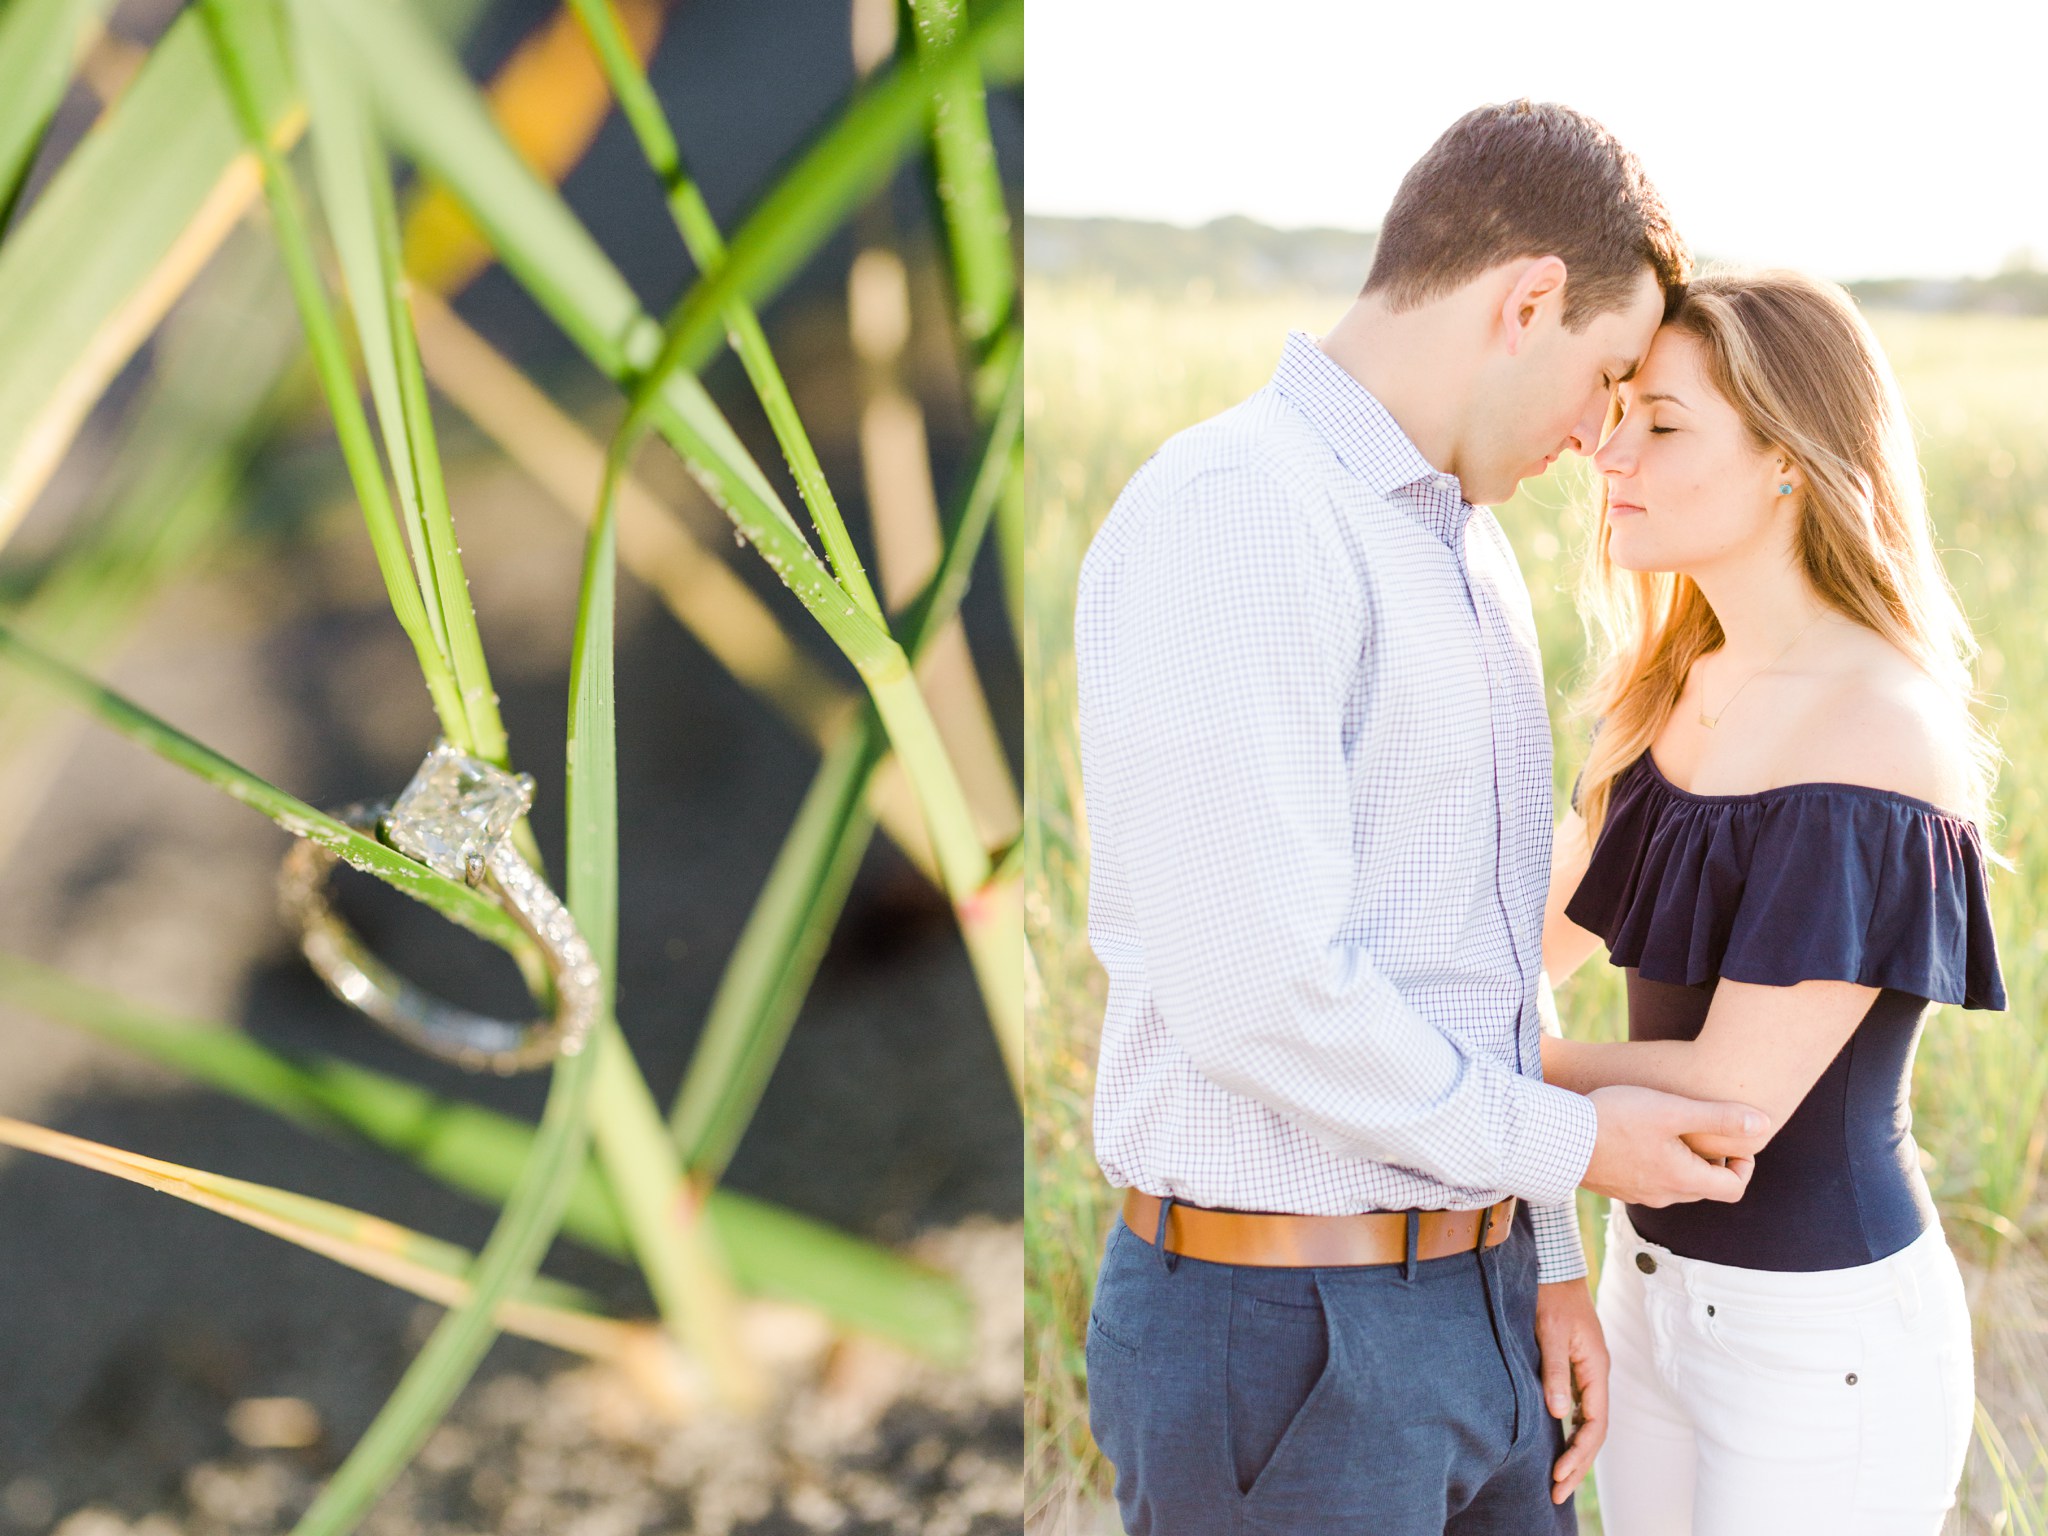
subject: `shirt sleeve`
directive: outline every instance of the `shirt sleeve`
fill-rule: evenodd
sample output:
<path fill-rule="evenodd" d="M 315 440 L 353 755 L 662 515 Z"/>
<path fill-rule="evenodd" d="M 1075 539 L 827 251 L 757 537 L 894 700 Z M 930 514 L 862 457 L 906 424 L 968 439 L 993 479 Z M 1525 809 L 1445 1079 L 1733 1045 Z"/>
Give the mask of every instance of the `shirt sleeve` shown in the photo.
<path fill-rule="evenodd" d="M 1166 1026 L 1199 1070 L 1225 1089 L 1268 1105 L 1338 1153 L 1413 1168 L 1452 1186 L 1515 1193 L 1540 1206 L 1568 1201 L 1590 1158 L 1597 1123 L 1591 1102 L 1467 1050 L 1411 1008 L 1365 948 L 1339 937 L 1351 891 L 1354 836 L 1412 835 L 1408 829 L 1355 827 L 1343 732 L 1345 707 L 1370 630 L 1364 599 L 1332 532 L 1315 521 L 1320 510 L 1267 469 L 1236 467 L 1198 474 L 1167 495 L 1123 548 L 1116 580 L 1115 639 L 1104 672 L 1115 684 L 1090 726 L 1104 745 L 1126 873 L 1151 985 Z"/>
<path fill-rule="evenodd" d="M 1575 1198 L 1568 1197 L 1565 1201 L 1554 1205 L 1531 1204 L 1530 1211 L 1537 1250 L 1539 1283 L 1545 1284 L 1581 1278 L 1588 1272 L 1578 1221 Z"/>

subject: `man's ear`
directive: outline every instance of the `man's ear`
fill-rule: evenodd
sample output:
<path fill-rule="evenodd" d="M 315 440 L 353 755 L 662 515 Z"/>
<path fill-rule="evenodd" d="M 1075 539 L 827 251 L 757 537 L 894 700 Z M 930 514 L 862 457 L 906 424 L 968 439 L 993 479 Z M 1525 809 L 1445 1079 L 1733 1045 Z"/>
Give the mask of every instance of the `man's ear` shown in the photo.
<path fill-rule="evenodd" d="M 1500 315 L 1508 353 L 1514 356 L 1546 306 L 1561 309 L 1563 288 L 1567 275 L 1566 264 L 1554 254 L 1529 259 L 1513 277 L 1503 301 Z"/>

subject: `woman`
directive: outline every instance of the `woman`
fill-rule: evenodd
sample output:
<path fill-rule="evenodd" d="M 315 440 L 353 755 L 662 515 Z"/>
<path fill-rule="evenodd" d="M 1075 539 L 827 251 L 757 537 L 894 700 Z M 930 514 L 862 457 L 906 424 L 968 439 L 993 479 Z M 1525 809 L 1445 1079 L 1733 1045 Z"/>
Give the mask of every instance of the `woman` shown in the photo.
<path fill-rule="evenodd" d="M 1620 416 L 1595 458 L 1605 501 L 1586 604 L 1605 643 L 1590 705 L 1601 722 L 1557 844 L 1543 946 L 1547 974 L 1561 980 L 1603 942 L 1628 979 L 1628 1042 L 1544 1041 L 1545 1075 L 1577 1091 L 1626 1082 L 1757 1105 L 1774 1125 L 1763 1147 L 1699 1147 L 1707 1155 L 1755 1153 L 1753 1179 L 1740 1203 L 1614 1208 L 1598 1300 L 1612 1362 L 1609 1435 L 1595 1466 L 1608 1536 L 1937 1533 L 1969 1446 L 1973 1399 L 1968 1309 L 1911 1140 L 1907 1097 L 1914 1046 L 1931 1002 L 2003 1008 L 1980 841 L 1996 754 L 1970 713 L 1972 637 L 1935 555 L 1910 433 L 1883 353 L 1844 293 L 1808 278 L 1778 273 L 1701 279 L 1620 396 Z"/>

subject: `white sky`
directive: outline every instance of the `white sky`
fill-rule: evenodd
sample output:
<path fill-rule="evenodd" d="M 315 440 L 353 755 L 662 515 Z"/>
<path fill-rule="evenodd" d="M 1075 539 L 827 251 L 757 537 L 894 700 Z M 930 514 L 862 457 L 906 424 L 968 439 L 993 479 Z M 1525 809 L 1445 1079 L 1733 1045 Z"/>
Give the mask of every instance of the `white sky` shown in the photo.
<path fill-rule="evenodd" d="M 1030 0 L 1027 23 L 1026 208 L 1033 213 L 1118 215 L 1191 225 L 1236 212 L 1282 227 L 1375 228 L 1404 170 L 1467 108 L 1523 95 L 1566 102 L 1597 117 L 1638 154 L 1697 255 L 1802 267 L 1829 277 L 1989 274 L 2020 246 L 2048 265 L 2048 5 L 2039 0 L 1952 0 L 1939 4 L 1726 0 L 1710 5 L 1548 6 L 1465 0 Z"/>

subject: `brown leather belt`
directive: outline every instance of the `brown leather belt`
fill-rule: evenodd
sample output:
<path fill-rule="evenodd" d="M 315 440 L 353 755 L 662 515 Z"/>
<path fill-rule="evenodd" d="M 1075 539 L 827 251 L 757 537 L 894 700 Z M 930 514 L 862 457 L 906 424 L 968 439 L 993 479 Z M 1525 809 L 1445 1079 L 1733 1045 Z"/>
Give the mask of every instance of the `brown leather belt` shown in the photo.
<path fill-rule="evenodd" d="M 1314 1267 L 1400 1263 L 1406 1260 L 1406 1212 L 1381 1212 L 1350 1215 L 1303 1215 L 1226 1212 L 1187 1205 L 1175 1200 L 1167 1217 L 1166 1250 L 1207 1262 L 1264 1267 Z M 1511 1195 L 1493 1206 L 1471 1211 L 1420 1211 L 1417 1259 L 1431 1259 L 1478 1249 L 1483 1229 L 1487 1246 L 1498 1246 L 1509 1237 L 1517 1199 Z M 1160 1197 L 1127 1189 L 1122 1218 L 1149 1245 L 1159 1230 Z"/>

